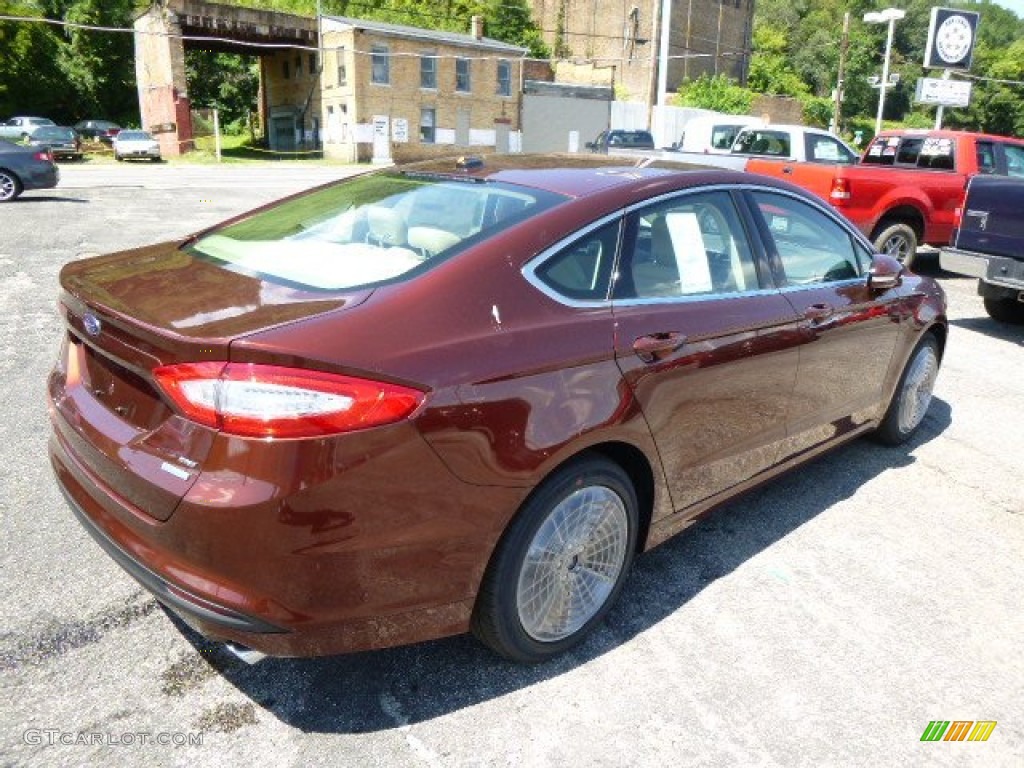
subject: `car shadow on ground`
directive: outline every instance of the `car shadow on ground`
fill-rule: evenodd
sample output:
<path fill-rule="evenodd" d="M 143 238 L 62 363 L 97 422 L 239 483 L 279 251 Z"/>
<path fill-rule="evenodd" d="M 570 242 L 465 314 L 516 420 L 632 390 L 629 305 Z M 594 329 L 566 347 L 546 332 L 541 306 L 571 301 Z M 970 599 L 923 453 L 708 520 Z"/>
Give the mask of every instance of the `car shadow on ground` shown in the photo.
<path fill-rule="evenodd" d="M 1000 322 L 985 316 L 954 319 L 949 323 L 957 328 L 972 331 L 1020 345 L 1024 345 L 1024 325 L 1016 325 Z"/>
<path fill-rule="evenodd" d="M 11 202 L 15 204 L 39 203 L 50 202 L 89 203 L 87 199 L 67 197 L 58 195 L 49 195 L 47 196 L 22 196 Z"/>
<path fill-rule="evenodd" d="M 903 447 L 885 447 L 866 439 L 856 440 L 717 509 L 685 532 L 638 558 L 617 604 L 604 623 L 583 645 L 544 664 L 524 667 L 498 658 L 468 635 L 380 651 L 317 659 L 267 659 L 250 667 L 227 652 L 222 645 L 205 640 L 171 615 L 171 619 L 206 662 L 255 704 L 287 724 L 307 732 L 362 733 L 395 728 L 435 718 L 507 694 L 570 671 L 626 643 L 671 615 L 704 590 L 824 511 L 856 493 L 861 486 L 887 470 L 914 463 L 913 451 L 941 434 L 951 422 L 950 405 L 936 397 L 916 437 Z"/>

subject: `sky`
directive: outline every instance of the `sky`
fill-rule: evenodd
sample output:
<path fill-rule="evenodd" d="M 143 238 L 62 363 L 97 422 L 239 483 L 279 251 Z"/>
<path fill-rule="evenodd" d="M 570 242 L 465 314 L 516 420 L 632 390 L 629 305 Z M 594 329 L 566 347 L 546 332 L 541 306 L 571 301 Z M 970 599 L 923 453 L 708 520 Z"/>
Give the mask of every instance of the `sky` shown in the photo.
<path fill-rule="evenodd" d="M 1016 12 L 1019 17 L 1024 18 L 1024 0 L 994 0 L 995 3 L 1003 7 Z"/>

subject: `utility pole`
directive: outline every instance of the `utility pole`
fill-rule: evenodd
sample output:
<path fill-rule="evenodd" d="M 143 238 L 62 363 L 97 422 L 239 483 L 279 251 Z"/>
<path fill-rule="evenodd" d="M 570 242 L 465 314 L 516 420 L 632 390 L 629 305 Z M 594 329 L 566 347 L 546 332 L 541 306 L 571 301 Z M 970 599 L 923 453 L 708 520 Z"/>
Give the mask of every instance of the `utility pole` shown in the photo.
<path fill-rule="evenodd" d="M 830 128 L 831 133 L 838 135 L 840 130 L 844 85 L 845 64 L 848 47 L 848 40 L 850 17 L 850 12 L 845 12 L 844 18 L 837 77 L 837 83 L 834 102 L 834 112 Z"/>

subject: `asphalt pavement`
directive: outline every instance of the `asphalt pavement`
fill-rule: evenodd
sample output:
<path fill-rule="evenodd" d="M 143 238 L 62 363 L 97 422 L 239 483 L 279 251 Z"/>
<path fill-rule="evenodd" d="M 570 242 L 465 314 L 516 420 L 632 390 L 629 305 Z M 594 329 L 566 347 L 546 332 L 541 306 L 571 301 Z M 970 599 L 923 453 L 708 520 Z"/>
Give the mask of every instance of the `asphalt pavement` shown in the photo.
<path fill-rule="evenodd" d="M 1024 473 L 1024 328 L 999 325 L 986 316 L 972 280 L 942 273 L 935 254 L 918 259 L 917 270 L 937 277 L 949 293 L 952 327 L 935 399 L 919 436 L 901 449 L 857 441 L 730 504 L 658 549 L 640 557 L 607 624 L 580 648 L 542 666 L 524 667 L 501 661 L 468 637 L 329 659 L 271 660 L 249 667 L 168 617 L 79 527 L 56 488 L 46 456 L 47 418 L 43 389 L 61 333 L 55 309 L 58 269 L 73 258 L 177 237 L 298 189 L 357 171 L 348 167 L 269 163 L 260 166 L 94 165 L 62 165 L 62 185 L 0 206 L 0 521 L 0 765 L 26 766 L 854 766 L 1021 766 L 1024 762 Z M 996 721 L 985 742 L 921 742 L 922 733 L 932 721 Z"/>

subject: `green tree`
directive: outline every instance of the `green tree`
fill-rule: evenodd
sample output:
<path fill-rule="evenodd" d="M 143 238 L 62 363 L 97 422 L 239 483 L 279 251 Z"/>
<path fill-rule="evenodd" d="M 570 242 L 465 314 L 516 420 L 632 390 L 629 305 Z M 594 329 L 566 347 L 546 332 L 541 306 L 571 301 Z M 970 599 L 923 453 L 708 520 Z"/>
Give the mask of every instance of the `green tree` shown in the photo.
<path fill-rule="evenodd" d="M 683 81 L 675 100 L 675 105 L 704 108 L 731 114 L 748 114 L 755 94 L 750 90 L 740 87 L 734 80 L 722 74 L 712 76 L 705 73 L 696 79 Z"/>

